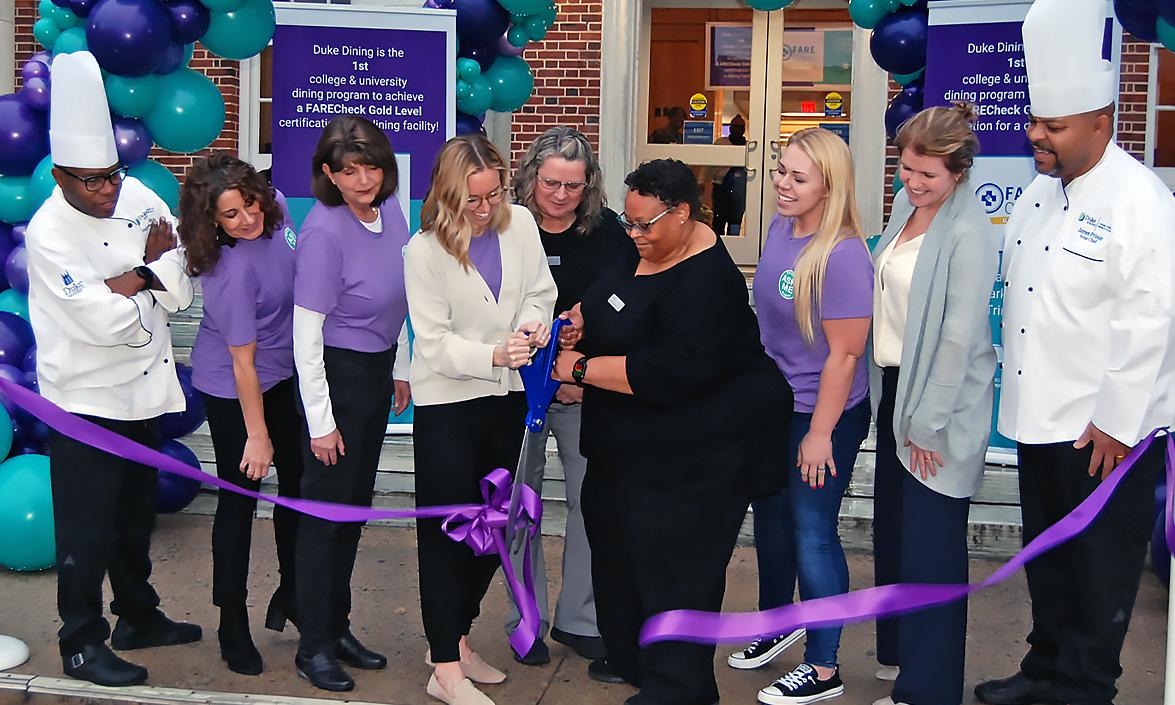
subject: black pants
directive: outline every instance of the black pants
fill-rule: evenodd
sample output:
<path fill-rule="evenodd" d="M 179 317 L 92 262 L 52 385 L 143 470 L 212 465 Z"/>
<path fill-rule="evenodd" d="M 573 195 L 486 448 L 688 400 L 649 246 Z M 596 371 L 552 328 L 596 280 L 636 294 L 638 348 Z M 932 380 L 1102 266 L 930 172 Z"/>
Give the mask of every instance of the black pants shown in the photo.
<path fill-rule="evenodd" d="M 515 473 L 521 448 L 526 406 L 524 393 L 518 392 L 503 396 L 483 397 L 461 402 L 416 407 L 414 419 L 414 449 L 417 507 L 467 503 L 482 503 L 479 481 L 493 469 L 504 468 Z M 434 663 L 458 662 L 460 638 L 469 633 L 472 623 L 480 613 L 480 604 L 500 563 L 497 555 L 475 556 L 469 547 L 446 536 L 441 529 L 442 519 L 419 519 L 418 538 L 419 587 L 424 628 Z"/>
<path fill-rule="evenodd" d="M 302 498 L 361 506 L 371 506 L 375 479 L 393 395 L 392 368 L 395 346 L 390 350 L 377 353 L 366 353 L 331 347 L 324 348 L 324 360 L 334 418 L 346 450 L 335 465 L 328 467 L 312 456 L 308 435 L 302 436 L 304 469 L 301 486 Z M 329 650 L 350 628 L 351 578 L 363 525 L 355 522 L 341 523 L 304 516 L 299 522 L 296 552 L 297 611 L 300 636 L 299 652 L 307 656 Z"/>
<path fill-rule="evenodd" d="M 114 597 L 111 612 L 133 623 L 153 616 L 160 600 L 149 581 L 151 566 L 149 551 L 151 534 L 155 524 L 157 470 L 113 456 L 51 430 L 49 442 L 56 545 L 58 609 L 63 624 L 58 635 L 62 656 L 73 655 L 86 645 L 106 641 L 111 631 L 103 615 L 102 582 L 108 573 Z M 88 416 L 80 417 L 149 447 L 159 448 L 158 420 L 118 421 Z"/>
<path fill-rule="evenodd" d="M 898 446 L 892 430 L 899 368 L 886 368 L 883 372 L 883 390 L 877 417 L 877 445 L 874 510 L 874 564 L 876 584 L 913 583 L 950 584 L 968 582 L 967 528 L 970 499 L 948 497 L 929 488 L 907 470 L 897 456 Z M 902 667 L 894 688 L 892 700 L 910 705 L 957 705 L 962 702 L 966 642 L 967 602 L 962 600 L 943 606 L 906 614 L 894 619 L 877 620 L 877 650 L 879 663 Z"/>
<path fill-rule="evenodd" d="M 1028 639 L 1030 647 L 1020 668 L 1031 679 L 1054 682 L 1060 698 L 1071 705 L 1110 705 L 1116 693 L 1115 681 L 1122 673 L 1119 659 L 1139 585 L 1152 524 L 1156 475 L 1163 461 L 1165 443 L 1155 442 L 1118 488 L 1110 502 L 1086 531 L 1026 565 L 1033 623 Z M 1070 442 L 1044 445 L 1019 445 L 1019 479 L 1025 545 L 1072 510 L 1097 487 L 1101 480 L 1087 475 L 1093 445 L 1077 451 Z"/>
<path fill-rule="evenodd" d="M 212 532 L 213 572 L 213 604 L 223 608 L 245 608 L 252 527 L 257 500 L 228 491 L 220 491 Z M 296 378 L 290 378 L 279 383 L 262 394 L 265 422 L 274 451 L 274 464 L 277 468 L 278 494 L 284 497 L 300 497 L 303 471 L 302 439 L 306 432 L 303 419 L 300 414 Z M 259 491 L 261 480 L 251 480 L 239 469 L 248 434 L 240 401 L 203 394 L 215 454 L 218 477 L 244 489 Z M 295 569 L 295 547 L 299 514 L 285 507 L 274 507 L 273 519 L 280 577 L 277 594 L 289 603 L 294 599 Z"/>
<path fill-rule="evenodd" d="M 633 458 L 590 458 L 582 492 L 582 506 L 592 558 L 592 572 L 599 630 L 605 642 L 610 665 L 641 691 L 632 702 L 653 705 L 709 705 L 719 699 L 713 666 L 715 646 L 676 641 L 660 642 L 641 648 L 637 640 L 644 621 L 658 613 L 673 609 L 721 610 L 727 569 L 750 498 L 742 468 L 741 452 L 736 448 L 716 448 L 692 453 L 640 460 Z"/>

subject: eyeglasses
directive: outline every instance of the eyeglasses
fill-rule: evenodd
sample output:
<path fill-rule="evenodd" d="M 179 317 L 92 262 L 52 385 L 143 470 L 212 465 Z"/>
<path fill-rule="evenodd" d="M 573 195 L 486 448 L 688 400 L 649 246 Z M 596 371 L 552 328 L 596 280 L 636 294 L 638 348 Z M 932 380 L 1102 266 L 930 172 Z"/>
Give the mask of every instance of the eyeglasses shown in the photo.
<path fill-rule="evenodd" d="M 477 208 L 487 202 L 492 205 L 496 205 L 502 201 L 506 193 L 510 189 L 500 188 L 484 196 L 470 196 L 466 201 L 467 208 Z"/>
<path fill-rule="evenodd" d="M 63 167 L 57 166 L 56 168 L 69 176 L 82 182 L 88 192 L 99 192 L 107 181 L 113 186 L 120 185 L 129 171 L 129 167 L 123 166 L 105 175 L 96 175 L 83 177 L 73 173 Z"/>
<path fill-rule="evenodd" d="M 673 210 L 676 206 L 671 206 L 659 214 L 646 222 L 636 222 L 629 220 L 626 214 L 622 213 L 618 215 L 618 220 L 621 225 L 626 231 L 630 231 L 634 229 L 643 234 L 647 234 L 652 228 L 655 223 Z"/>
<path fill-rule="evenodd" d="M 556 192 L 561 188 L 565 189 L 568 194 L 576 195 L 582 192 L 588 183 L 576 181 L 567 182 L 549 178 L 538 175 L 537 180 L 540 186 L 545 190 L 551 192 Z"/>

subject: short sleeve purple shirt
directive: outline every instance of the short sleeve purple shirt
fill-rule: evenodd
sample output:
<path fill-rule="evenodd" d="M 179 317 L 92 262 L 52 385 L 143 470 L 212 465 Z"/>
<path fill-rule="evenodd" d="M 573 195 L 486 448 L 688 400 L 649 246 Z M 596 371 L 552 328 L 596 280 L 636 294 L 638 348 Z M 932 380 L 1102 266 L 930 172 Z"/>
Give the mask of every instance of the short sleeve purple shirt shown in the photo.
<path fill-rule="evenodd" d="M 232 246 L 222 246 L 219 260 L 213 271 L 200 276 L 203 294 L 203 314 L 191 356 L 194 388 L 209 395 L 230 399 L 238 397 L 229 348 L 257 342 L 254 362 L 262 390 L 266 391 L 294 374 L 292 324 L 294 294 L 295 248 L 298 237 L 286 210 L 284 200 L 278 195 L 284 219 L 271 236 L 251 240 L 235 240 Z"/>
<path fill-rule="evenodd" d="M 382 233 L 373 233 L 364 226 L 347 206 L 329 207 L 319 202 L 314 205 L 302 226 L 296 252 L 295 305 L 325 315 L 323 333 L 325 345 L 362 352 L 382 352 L 394 346 L 407 314 L 407 305 L 404 281 L 404 250 L 409 238 L 408 226 L 397 200 L 392 196 L 381 205 Z"/>
<path fill-rule="evenodd" d="M 502 280 L 502 268 L 499 235 L 495 230 L 488 229 L 479 236 L 471 239 L 469 249 L 469 257 L 496 299 L 499 299 Z"/>
<path fill-rule="evenodd" d="M 791 385 L 794 393 L 794 411 L 810 413 L 815 409 L 821 373 L 829 353 L 829 347 L 821 326 L 814 325 L 814 340 L 810 346 L 803 338 L 796 317 L 793 282 L 795 264 L 810 238 L 793 238 L 791 219 L 776 215 L 769 228 L 767 240 L 754 278 L 753 291 L 763 344 Z M 872 317 L 873 268 L 871 258 L 866 245 L 855 238 L 838 243 L 830 255 L 825 275 L 819 320 L 828 320 Z M 858 362 L 846 408 L 850 408 L 861 402 L 868 392 L 867 364 L 863 358 Z"/>

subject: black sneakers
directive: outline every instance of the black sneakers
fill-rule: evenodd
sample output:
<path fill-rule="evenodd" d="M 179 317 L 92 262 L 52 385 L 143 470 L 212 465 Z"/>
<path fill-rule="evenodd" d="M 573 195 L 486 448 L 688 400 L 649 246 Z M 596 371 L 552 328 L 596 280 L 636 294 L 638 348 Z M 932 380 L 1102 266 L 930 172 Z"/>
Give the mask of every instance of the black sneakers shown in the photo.
<path fill-rule="evenodd" d="M 806 630 L 802 628 L 789 633 L 772 638 L 763 638 L 757 639 L 744 649 L 733 653 L 728 658 L 728 665 L 733 668 L 743 670 L 755 669 L 767 664 L 786 649 L 795 643 L 805 635 Z"/>
<path fill-rule="evenodd" d="M 760 690 L 757 697 L 758 701 L 770 705 L 804 705 L 837 697 L 843 694 L 844 688 L 838 671 L 828 680 L 818 680 L 815 668 L 807 663 L 802 663 L 792 671 L 768 686 Z"/>

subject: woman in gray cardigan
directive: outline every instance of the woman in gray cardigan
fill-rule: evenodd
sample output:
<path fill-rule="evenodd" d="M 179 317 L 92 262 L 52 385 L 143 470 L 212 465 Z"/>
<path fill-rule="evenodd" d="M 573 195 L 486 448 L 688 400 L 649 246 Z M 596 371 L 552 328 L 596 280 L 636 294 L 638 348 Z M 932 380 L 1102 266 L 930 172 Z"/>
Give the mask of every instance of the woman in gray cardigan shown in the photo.
<path fill-rule="evenodd" d="M 871 342 L 870 391 L 877 428 L 874 537 L 876 583 L 962 583 L 968 580 L 967 534 L 969 501 L 981 484 L 991 420 L 996 360 L 989 324 L 988 304 L 998 265 L 999 238 L 976 201 L 968 173 L 980 145 L 970 125 L 976 116 L 968 105 L 927 109 L 904 124 L 897 135 L 903 191 L 896 196 L 890 222 L 875 249 L 874 315 Z M 962 699 L 966 620 L 965 601 L 878 622 L 879 678 L 896 681 L 892 697 L 880 700 L 874 705 L 957 705 Z"/>

